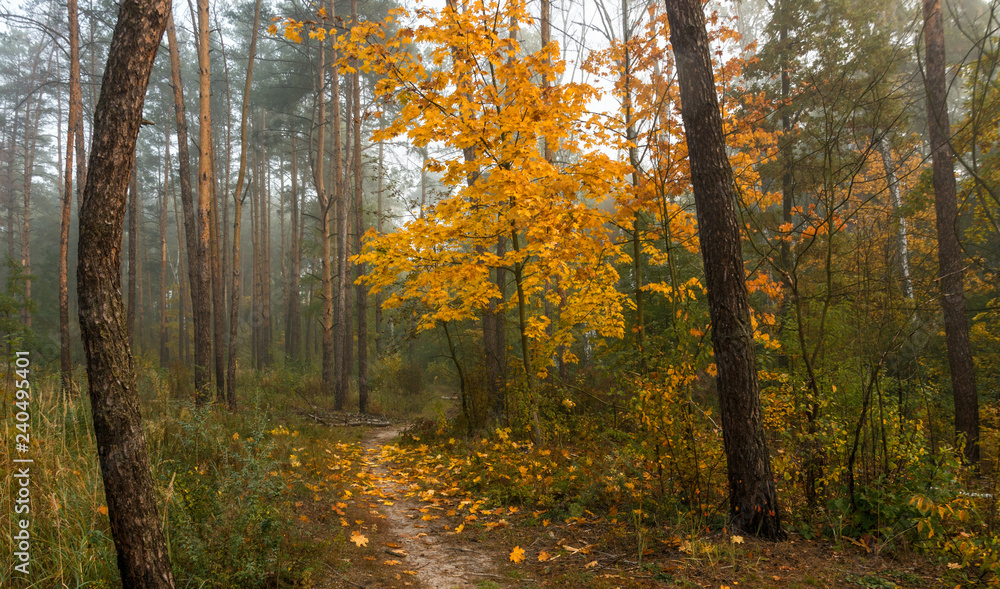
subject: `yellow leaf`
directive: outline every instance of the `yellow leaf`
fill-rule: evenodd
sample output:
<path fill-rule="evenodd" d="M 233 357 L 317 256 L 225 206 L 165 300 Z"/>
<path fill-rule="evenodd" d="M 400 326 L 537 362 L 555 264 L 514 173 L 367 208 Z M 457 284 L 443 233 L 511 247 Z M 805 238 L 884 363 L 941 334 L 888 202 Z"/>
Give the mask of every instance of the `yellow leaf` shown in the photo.
<path fill-rule="evenodd" d="M 367 546 L 368 540 L 366 536 L 362 534 L 357 531 L 353 531 L 351 536 L 350 541 L 354 543 L 359 547 Z"/>
<path fill-rule="evenodd" d="M 525 557 L 525 551 L 518 546 L 515 546 L 509 556 L 510 561 L 515 563 L 519 563 L 523 561 Z"/>
<path fill-rule="evenodd" d="M 391 559 L 390 560 L 386 560 L 383 564 L 389 566 L 395 566 L 401 564 L 401 562 L 397 560 Z"/>
<path fill-rule="evenodd" d="M 97 512 L 103 515 L 107 515 L 108 511 L 107 507 L 103 505 L 97 508 Z"/>
<path fill-rule="evenodd" d="M 551 557 L 547 552 L 543 551 L 542 551 L 538 554 L 537 558 L 539 562 L 547 561 Z"/>

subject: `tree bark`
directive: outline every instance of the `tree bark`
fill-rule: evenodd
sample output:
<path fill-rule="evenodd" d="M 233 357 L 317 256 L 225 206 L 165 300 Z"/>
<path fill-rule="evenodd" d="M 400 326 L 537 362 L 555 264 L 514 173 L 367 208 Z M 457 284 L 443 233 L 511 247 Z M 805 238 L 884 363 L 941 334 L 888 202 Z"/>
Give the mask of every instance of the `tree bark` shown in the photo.
<path fill-rule="evenodd" d="M 207 309 L 204 304 L 205 293 L 200 271 L 201 265 L 199 245 L 198 228 L 194 213 L 193 192 L 191 182 L 191 174 L 188 131 L 183 96 L 183 85 L 180 72 L 179 53 L 173 17 L 170 14 L 166 30 L 170 57 L 175 117 L 178 145 L 178 170 L 188 264 L 188 287 L 192 309 L 192 321 L 194 325 L 195 371 L 195 387 L 198 392 L 205 386 L 209 354 L 203 349 L 207 336 L 199 342 L 199 334 L 203 331 L 207 334 L 209 320 L 205 315 Z M 182 342 L 182 359 L 186 359 L 187 335 L 186 332 Z M 201 399 L 196 392 L 196 401 Z M 185 315 L 183 307 L 180 315 Z"/>
<path fill-rule="evenodd" d="M 880 153 L 892 202 L 894 213 L 898 216 L 897 241 L 897 246 L 900 259 L 901 283 L 904 297 L 911 301 L 914 297 L 909 260 L 908 233 L 908 226 L 906 218 L 902 216 L 902 202 L 896 170 L 896 166 L 892 154 L 890 142 L 886 133 L 878 142 L 878 149 Z"/>
<path fill-rule="evenodd" d="M 82 338 L 86 355 L 91 407 L 111 529 L 123 586 L 136 589 L 173 587 L 172 572 L 159 517 L 141 420 L 134 365 L 123 320 L 120 268 L 126 190 L 135 157 L 135 146 L 146 88 L 170 8 L 166 0 L 123 0 L 110 48 L 95 117 L 88 178 L 80 205 L 80 232 L 77 280 Z"/>
<path fill-rule="evenodd" d="M 330 215 L 333 209 L 333 204 L 326 190 L 324 170 L 326 134 L 326 48 L 324 43 L 319 43 L 319 64 L 317 70 L 318 81 L 316 89 L 317 110 L 316 118 L 318 122 L 316 154 L 312 162 L 314 184 L 316 189 L 319 212 L 321 300 L 322 353 L 321 360 L 322 387 L 325 392 L 332 392 L 336 398 L 337 365 L 334 350 L 334 334 L 333 330 L 334 314 L 331 259 Z M 333 3 L 329 2 L 331 19 Z"/>
<path fill-rule="evenodd" d="M 299 210 L 297 153 L 294 133 L 291 138 L 291 192 L 290 196 L 289 245 L 288 293 L 286 301 L 287 308 L 286 315 L 286 359 L 295 363 L 300 359 L 301 351 L 301 321 L 300 282 L 299 278 L 301 261 L 299 251 L 299 239 L 298 224 Z"/>
<path fill-rule="evenodd" d="M 687 141 L 712 328 L 712 339 L 718 376 L 717 380 L 730 495 L 730 518 L 735 530 L 772 539 L 782 538 L 783 534 L 767 442 L 764 433 L 745 277 L 740 245 L 740 232 L 735 210 L 735 184 L 732 169 L 726 156 L 721 114 L 715 87 L 704 14 L 700 0 L 666 0 L 666 6 L 670 30 L 670 39 L 676 59 L 681 97 L 681 111 Z"/>
<path fill-rule="evenodd" d="M 378 145 L 377 201 L 376 210 L 376 231 L 380 236 L 383 232 L 383 202 L 384 176 L 385 172 L 384 163 L 384 141 L 380 138 Z M 375 299 L 374 303 L 375 311 L 374 324 L 376 357 L 381 359 L 385 346 L 382 322 L 382 296 L 380 291 L 375 293 Z M 379 125 L 380 131 L 384 129 L 384 118 L 380 115 Z"/>
<path fill-rule="evenodd" d="M 160 317 L 159 332 L 159 359 L 161 368 L 166 368 L 169 362 L 168 334 L 166 317 L 167 313 L 166 302 L 167 262 L 168 258 L 167 249 L 167 216 L 168 212 L 167 199 L 169 188 L 170 159 L 169 142 L 169 133 L 164 129 L 165 148 L 164 155 L 164 172 L 159 220 L 160 256 L 160 281 L 159 304 Z"/>
<path fill-rule="evenodd" d="M 339 68 L 334 66 L 331 73 L 332 77 L 331 92 L 332 122 L 334 202 L 336 203 L 338 274 L 336 317 L 334 321 L 336 332 L 334 336 L 337 340 L 337 355 L 335 361 L 336 379 L 334 395 L 335 408 L 339 410 L 344 408 L 348 392 L 348 378 L 350 371 L 350 343 L 348 335 L 347 301 L 349 293 L 348 286 L 348 205 L 344 187 L 344 175 L 342 171 L 342 147 L 340 125 Z M 333 63 L 337 62 L 339 55 L 334 50 Z M 330 2 L 330 15 L 332 16 L 334 3 Z"/>
<path fill-rule="evenodd" d="M 353 59 L 355 72 L 352 76 L 354 149 L 353 158 L 355 221 L 355 251 L 361 253 L 361 237 L 364 231 L 363 208 L 363 181 L 362 168 L 360 92 L 360 68 L 358 62 Z M 359 413 L 367 413 L 368 389 L 367 343 L 367 286 L 359 280 L 356 285 L 356 294 L 358 369 Z M 358 22 L 358 13 L 357 0 L 351 0 L 352 22 L 355 27 Z M 356 264 L 357 278 L 362 278 L 365 274 L 365 265 L 360 262 Z"/>
<path fill-rule="evenodd" d="M 60 364 L 61 384 L 63 395 L 68 395 L 72 387 L 72 360 L 69 318 L 68 267 L 68 249 L 74 186 L 72 179 L 74 156 L 82 162 L 84 155 L 82 148 L 82 102 L 79 55 L 79 25 L 77 0 L 67 0 L 68 32 L 70 47 L 69 107 L 67 127 L 67 137 L 63 200 L 61 206 L 60 235 L 59 284 L 60 341 Z M 83 178 L 78 174 L 76 190 L 83 192 Z M 82 170 L 84 166 L 78 163 L 77 170 Z M 79 142 L 81 149 L 74 151 Z"/>
<path fill-rule="evenodd" d="M 128 279 L 127 283 L 128 297 L 126 316 L 126 329 L 130 345 L 135 349 L 135 340 L 134 342 L 137 290 L 136 286 L 137 280 L 138 246 L 137 240 L 138 228 L 138 199 L 137 170 L 133 168 L 130 178 L 128 196 Z"/>
<path fill-rule="evenodd" d="M 193 300 L 195 343 L 194 374 L 195 378 L 196 402 L 200 405 L 210 400 L 212 352 L 212 311 L 211 242 L 212 174 L 211 153 L 210 62 L 209 51 L 210 45 L 208 0 L 198 0 L 197 7 L 199 81 L 199 136 L 197 225 L 198 229 L 196 246 L 198 265 L 194 274 L 199 284 L 200 298 Z"/>
<path fill-rule="evenodd" d="M 926 55 L 926 72 L 925 81 L 935 197 L 936 226 L 938 241 L 939 280 L 954 404 L 956 437 L 964 438 L 964 458 L 967 463 L 974 465 L 979 462 L 979 417 L 978 398 L 964 297 L 964 271 L 961 248 L 958 238 L 958 219 L 957 190 L 950 145 L 950 126 L 947 109 L 947 89 L 944 36 L 940 0 L 923 0 L 924 32 Z"/>
<path fill-rule="evenodd" d="M 241 296 L 241 253 L 240 249 L 241 239 L 243 192 L 246 175 L 247 145 L 247 127 L 249 108 L 249 100 L 253 73 L 261 7 L 261 1 L 257 0 L 255 7 L 254 25 L 248 55 L 248 62 L 241 111 L 240 136 L 240 159 L 235 190 L 233 194 L 233 205 L 232 274 L 230 312 L 230 330 L 228 342 L 228 360 L 226 384 L 226 403 L 231 412 L 236 410 L 235 376 L 236 372 L 236 349 L 239 321 L 239 312 Z"/>
<path fill-rule="evenodd" d="M 31 104 L 30 95 L 26 102 L 24 145 L 24 163 L 23 196 L 21 247 L 21 263 L 24 273 L 25 299 L 30 301 L 32 282 L 31 278 L 30 239 L 30 199 L 34 170 L 34 160 L 41 114 L 42 100 L 41 91 L 35 104 L 36 109 L 34 124 L 31 124 Z M 32 322 L 31 310 L 26 306 L 22 313 L 25 327 L 31 330 Z M 34 86 L 36 67 L 39 60 L 37 55 L 33 66 L 30 85 Z"/>

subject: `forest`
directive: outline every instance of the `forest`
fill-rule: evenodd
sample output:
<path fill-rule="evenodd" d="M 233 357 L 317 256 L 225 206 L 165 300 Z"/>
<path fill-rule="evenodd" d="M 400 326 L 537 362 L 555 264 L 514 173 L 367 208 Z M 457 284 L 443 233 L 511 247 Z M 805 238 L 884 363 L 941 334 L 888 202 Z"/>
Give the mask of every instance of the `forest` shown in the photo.
<path fill-rule="evenodd" d="M 0 4 L 0 431 L 5 474 L 0 484 L 0 587 L 261 588 L 789 587 L 942 588 L 1000 586 L 1000 8 L 998 0 L 225 0 L 19 0 Z"/>

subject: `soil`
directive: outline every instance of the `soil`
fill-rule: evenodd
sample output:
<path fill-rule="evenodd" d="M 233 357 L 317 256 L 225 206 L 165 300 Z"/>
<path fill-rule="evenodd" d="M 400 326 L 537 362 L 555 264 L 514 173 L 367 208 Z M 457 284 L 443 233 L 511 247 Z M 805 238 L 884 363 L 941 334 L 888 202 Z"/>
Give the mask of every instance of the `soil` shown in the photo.
<path fill-rule="evenodd" d="M 607 589 L 688 588 L 873 588 L 925 589 L 967 586 L 968 578 L 914 552 L 888 553 L 863 543 L 808 540 L 792 533 L 786 542 L 774 543 L 709 531 L 685 540 L 662 529 L 644 539 L 622 533 L 599 518 L 572 518 L 540 524 L 515 507 L 479 511 L 479 518 L 461 514 L 463 501 L 434 481 L 420 486 L 419 469 L 400 466 L 393 461 L 400 451 L 394 443 L 403 427 L 393 426 L 368 430 L 360 441 L 348 444 L 359 468 L 352 472 L 351 497 L 337 504 L 343 507 L 343 517 L 332 517 L 320 504 L 299 508 L 312 546 L 324 546 L 326 569 L 310 579 L 306 586 L 318 588 L 415 589 L 465 589 L 551 587 Z M 524 558 L 520 563 L 510 562 L 511 549 L 522 546 Z M 363 546 L 350 542 L 353 533 L 363 533 L 367 541 Z M 643 556 L 637 557 L 637 541 Z"/>
<path fill-rule="evenodd" d="M 362 444 L 366 448 L 365 468 L 375 475 L 374 480 L 383 497 L 393 505 L 384 504 L 378 510 L 385 516 L 389 529 L 406 556 L 402 558 L 410 569 L 418 571 L 414 578 L 428 589 L 446 589 L 474 587 L 479 579 L 490 577 L 494 555 L 486 554 L 484 550 L 457 545 L 456 541 L 444 537 L 449 532 L 431 523 L 424 524 L 421 518 L 421 509 L 426 509 L 426 505 L 413 500 L 412 481 L 392 471 L 385 461 L 383 449 L 397 437 L 401 429 L 397 426 L 380 430 Z"/>
<path fill-rule="evenodd" d="M 340 558 L 326 558 L 327 570 L 311 579 L 311 586 L 316 588 L 417 589 L 469 589 L 483 586 L 485 581 L 503 582 L 504 578 L 494 572 L 494 563 L 501 561 L 506 555 L 493 552 L 468 534 L 459 536 L 444 515 L 450 502 L 439 497 L 421 499 L 416 479 L 409 473 L 400 471 L 392 462 L 394 443 L 404 426 L 393 425 L 370 430 L 361 442 L 360 472 L 355 475 L 361 483 L 352 486 L 362 489 L 348 501 L 344 510 L 349 528 L 338 524 L 337 518 L 309 511 L 304 504 L 298 511 L 310 521 L 299 525 L 320 543 L 324 534 L 349 541 L 334 546 L 329 552 Z M 350 543 L 349 530 L 362 531 L 367 541 L 363 546 Z"/>

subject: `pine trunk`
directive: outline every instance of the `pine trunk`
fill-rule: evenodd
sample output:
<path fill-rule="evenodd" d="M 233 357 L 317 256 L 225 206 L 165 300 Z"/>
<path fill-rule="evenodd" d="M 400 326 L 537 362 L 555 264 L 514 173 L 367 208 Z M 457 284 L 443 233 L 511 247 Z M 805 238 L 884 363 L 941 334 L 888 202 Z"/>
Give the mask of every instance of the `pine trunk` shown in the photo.
<path fill-rule="evenodd" d="M 962 252 L 959 240 L 957 193 L 950 143 L 950 126 L 947 109 L 947 89 L 944 36 L 940 0 L 923 0 L 923 7 L 926 56 L 926 74 L 925 79 L 932 159 L 939 266 L 939 280 L 954 404 L 956 437 L 963 438 L 965 462 L 975 465 L 979 460 L 979 417 L 978 398 L 965 303 Z"/>
<path fill-rule="evenodd" d="M 200 405 L 210 401 L 212 353 L 212 303 L 211 250 L 212 170 L 211 159 L 210 57 L 209 20 L 208 0 L 197 0 L 197 9 L 199 81 L 199 147 L 197 192 L 198 196 L 197 211 L 197 239 L 196 244 L 198 265 L 195 270 L 192 285 L 197 281 L 200 297 L 192 301 L 194 316 L 195 348 L 194 374 L 195 378 L 196 402 Z"/>
<path fill-rule="evenodd" d="M 764 431 L 745 276 L 740 244 L 740 231 L 735 209 L 735 184 L 732 169 L 726 155 L 721 113 L 715 88 L 709 44 L 702 5 L 699 0 L 668 0 L 666 4 L 672 45 L 676 60 L 681 98 L 681 111 L 687 141 L 710 314 L 730 496 L 730 518 L 735 530 L 772 539 L 783 537 L 772 469 Z"/>
<path fill-rule="evenodd" d="M 171 567 L 161 525 L 142 425 L 134 364 L 123 319 L 120 272 L 122 236 L 127 187 L 135 156 L 135 147 L 148 80 L 170 8 L 165 0 L 146 1 L 122 0 L 96 109 L 88 178 L 80 205 L 80 231 L 77 280 L 82 338 L 86 355 L 91 407 L 112 536 L 115 543 L 122 585 L 134 589 L 173 587 Z"/>
<path fill-rule="evenodd" d="M 352 77 L 354 146 L 353 157 L 355 224 L 355 252 L 361 253 L 361 239 L 364 231 L 363 208 L 363 188 L 360 103 L 361 102 L 359 64 L 355 58 L 354 63 L 355 72 Z M 368 391 L 367 340 L 367 286 L 359 281 L 356 286 L 357 337 L 359 413 L 367 413 Z M 351 0 L 352 21 L 356 27 L 358 21 L 358 13 L 357 0 Z M 356 263 L 357 277 L 362 279 L 366 273 L 364 263 Z"/>

